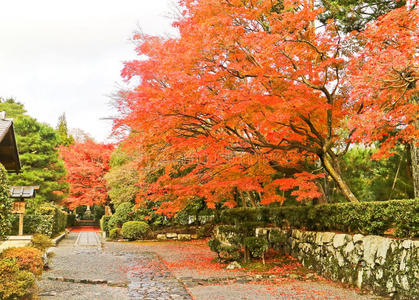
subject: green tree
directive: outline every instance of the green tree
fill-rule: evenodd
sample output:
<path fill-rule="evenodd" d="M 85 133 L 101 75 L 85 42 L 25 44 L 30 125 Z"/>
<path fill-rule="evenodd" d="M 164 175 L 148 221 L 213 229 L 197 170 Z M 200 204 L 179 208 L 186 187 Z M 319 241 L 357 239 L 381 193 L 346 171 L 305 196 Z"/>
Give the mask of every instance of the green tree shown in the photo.
<path fill-rule="evenodd" d="M 360 146 L 352 148 L 343 158 L 344 162 L 342 165 L 342 172 L 348 179 L 348 183 L 356 196 L 362 201 L 380 201 L 392 199 L 405 199 L 413 197 L 413 184 L 411 175 L 409 173 L 409 167 L 408 152 L 403 145 L 399 145 L 395 154 L 388 158 L 380 160 L 374 160 L 372 156 L 377 150 Z M 331 197 L 336 201 L 344 201 L 341 195 L 336 193 Z M 337 193 L 336 189 L 331 189 Z"/>
<path fill-rule="evenodd" d="M 56 129 L 59 139 L 61 145 L 68 146 L 74 143 L 74 139 L 72 135 L 69 134 L 68 129 L 66 117 L 64 112 L 59 118 L 58 120 L 58 124 Z"/>
<path fill-rule="evenodd" d="M 321 0 L 322 5 L 321 6 L 325 8 L 325 12 L 320 16 L 320 21 L 325 24 L 331 19 L 336 20 L 338 25 L 342 31 L 347 33 L 353 31 L 362 31 L 368 23 L 387 13 L 392 9 L 398 8 L 404 5 L 407 2 L 403 0 Z"/>
<path fill-rule="evenodd" d="M 7 175 L 6 171 L 0 163 L 0 240 L 4 238 L 8 234 L 11 227 L 11 210 L 12 202 L 9 196 L 9 187 Z"/>
<path fill-rule="evenodd" d="M 51 126 L 39 122 L 35 119 L 25 114 L 24 105 L 12 99 L 0 102 L 0 111 L 6 111 L 7 116 L 14 118 L 14 123 L 16 136 L 22 167 L 22 172 L 18 174 L 11 174 L 9 178 L 11 185 L 39 185 L 40 188 L 35 199 L 29 201 L 29 209 L 34 208 L 31 206 L 47 201 L 60 202 L 63 198 L 68 189 L 68 184 L 63 181 L 65 174 L 65 168 L 63 162 L 59 157 L 57 148 L 60 144 L 59 136 Z"/>
<path fill-rule="evenodd" d="M 139 179 L 139 175 L 135 163 L 135 159 L 139 156 L 136 154 L 132 154 L 125 152 L 120 146 L 112 154 L 110 162 L 111 167 L 109 172 L 105 176 L 106 181 L 109 189 L 108 194 L 111 200 L 111 203 L 116 207 L 120 204 L 126 202 L 134 202 L 136 196 L 139 191 L 139 188 L 137 184 Z"/>

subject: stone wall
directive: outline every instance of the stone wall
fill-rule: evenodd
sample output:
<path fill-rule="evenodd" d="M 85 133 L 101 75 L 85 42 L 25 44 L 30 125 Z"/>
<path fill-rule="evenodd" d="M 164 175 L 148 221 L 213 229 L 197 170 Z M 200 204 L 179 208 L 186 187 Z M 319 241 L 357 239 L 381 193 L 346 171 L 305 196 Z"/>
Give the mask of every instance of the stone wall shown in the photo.
<path fill-rule="evenodd" d="M 401 240 L 372 235 L 366 236 L 359 234 L 352 235 L 346 234 L 338 234 L 331 232 L 317 232 L 294 230 L 284 230 L 276 228 L 259 228 L 255 230 L 257 236 L 266 236 L 272 247 L 286 252 L 297 258 L 306 267 L 314 270 L 325 277 L 335 281 L 339 281 L 353 285 L 363 289 L 371 290 L 378 294 L 404 299 L 419 299 L 419 241 L 407 240 Z"/>

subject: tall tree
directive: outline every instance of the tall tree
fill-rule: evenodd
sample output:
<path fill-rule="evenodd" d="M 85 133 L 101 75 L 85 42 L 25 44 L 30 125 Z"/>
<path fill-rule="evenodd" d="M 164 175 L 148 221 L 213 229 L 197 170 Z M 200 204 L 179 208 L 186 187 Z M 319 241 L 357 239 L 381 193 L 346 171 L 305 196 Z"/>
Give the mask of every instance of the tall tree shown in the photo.
<path fill-rule="evenodd" d="M 313 25 L 322 11 L 307 5 L 308 1 L 284 1 L 280 4 L 270 1 L 198 1 L 186 0 L 181 2 L 185 11 L 175 24 L 179 30 L 180 38 L 164 38 L 136 35 L 139 42 L 137 51 L 141 59 L 126 63 L 122 75 L 128 79 L 139 76 L 141 80 L 135 89 L 120 92 L 119 106 L 122 116 L 116 123 L 117 128 L 130 127 L 132 146 L 140 145 L 145 160 L 157 165 L 162 161 L 166 161 L 165 174 L 153 185 L 152 194 L 164 196 L 177 195 L 173 201 L 186 196 L 198 195 L 214 202 L 227 198 L 234 202 L 233 191 L 246 192 L 255 191 L 262 204 L 281 200 L 276 190 L 290 190 L 300 200 L 321 196 L 316 181 L 323 176 L 320 166 L 327 172 L 348 201 L 358 201 L 343 177 L 341 170 L 342 157 L 350 148 L 351 143 L 360 141 L 361 132 L 367 132 L 365 125 L 379 109 L 357 100 L 356 91 L 351 89 L 351 76 L 358 76 L 347 72 L 349 64 L 359 59 L 354 51 L 360 46 L 358 37 L 341 35 L 340 29 L 332 22 L 320 32 L 316 32 Z M 371 141 L 390 134 L 397 128 L 396 122 L 388 122 Z M 180 166 L 185 169 L 194 166 L 193 171 L 182 177 L 169 176 Z M 393 108 L 401 110 L 410 118 L 414 118 L 415 110 L 405 110 L 404 102 L 396 103 Z M 283 171 L 287 178 L 271 180 L 277 171 Z M 401 89 L 393 91 L 393 97 L 405 97 Z M 385 79 L 386 73 L 378 73 L 376 77 Z M 400 134 L 408 134 L 409 130 L 402 129 Z M 364 118 L 364 123 L 352 122 Z"/>
<path fill-rule="evenodd" d="M 78 206 L 85 205 L 91 206 L 95 204 L 102 205 L 107 201 L 107 191 L 106 182 L 104 177 L 109 169 L 109 162 L 113 147 L 112 145 L 101 144 L 97 144 L 89 140 L 84 143 L 75 143 L 67 147 L 63 146 L 60 147 L 60 153 L 65 163 L 67 170 L 67 175 L 66 180 L 70 185 L 70 194 L 63 204 L 72 209 Z"/>
<path fill-rule="evenodd" d="M 63 180 L 65 175 L 65 170 L 63 162 L 59 157 L 58 153 L 59 139 L 57 133 L 49 125 L 38 122 L 37 120 L 25 114 L 26 111 L 21 103 L 17 102 L 13 99 L 9 99 L 0 103 L 0 111 L 6 111 L 7 116 L 14 118 L 14 123 L 18 149 L 22 166 L 22 172 L 18 174 L 10 174 L 9 179 L 11 185 L 39 185 L 40 187 L 35 199 L 30 202 L 37 203 L 48 201 L 60 202 L 67 192 L 68 186 Z"/>
<path fill-rule="evenodd" d="M 73 143 L 74 143 L 74 138 L 70 135 L 68 131 L 68 127 L 66 117 L 64 112 L 63 114 L 59 116 L 57 128 L 56 129 L 60 140 L 60 144 L 63 145 L 68 146 Z"/>

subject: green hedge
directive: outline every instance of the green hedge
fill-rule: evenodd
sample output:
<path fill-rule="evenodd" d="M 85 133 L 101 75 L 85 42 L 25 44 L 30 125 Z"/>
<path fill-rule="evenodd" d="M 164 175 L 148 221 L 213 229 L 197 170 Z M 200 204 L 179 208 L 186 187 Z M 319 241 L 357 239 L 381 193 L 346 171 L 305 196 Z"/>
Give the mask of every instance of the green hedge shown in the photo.
<path fill-rule="evenodd" d="M 135 240 L 139 239 L 144 238 L 150 229 L 149 225 L 147 223 L 139 221 L 129 221 L 123 224 L 121 232 L 124 238 L 131 240 Z"/>
<path fill-rule="evenodd" d="M 31 234 L 40 233 L 52 237 L 61 232 L 66 228 L 67 222 L 67 213 L 62 210 L 58 207 L 54 205 L 50 204 L 44 204 L 36 210 L 34 214 L 30 214 L 24 215 L 24 222 L 23 230 L 24 234 Z M 12 222 L 12 233 L 17 235 L 18 231 L 19 216 L 15 215 Z"/>
<path fill-rule="evenodd" d="M 100 220 L 100 227 L 103 232 L 108 232 L 113 228 L 109 228 L 108 223 L 111 217 L 112 216 L 106 216 L 104 214 Z"/>
<path fill-rule="evenodd" d="M 387 230 L 391 228 L 395 229 L 394 235 L 401 237 L 419 237 L 419 199 L 412 199 L 410 200 L 395 200 L 375 202 L 345 203 L 316 205 L 312 206 L 261 207 L 255 208 L 236 208 L 227 210 L 222 213 L 221 219 L 224 224 L 241 224 L 244 220 L 247 222 L 258 222 L 267 225 L 272 225 L 280 227 L 286 227 L 318 231 L 338 231 L 350 233 L 356 233 L 382 235 Z"/>

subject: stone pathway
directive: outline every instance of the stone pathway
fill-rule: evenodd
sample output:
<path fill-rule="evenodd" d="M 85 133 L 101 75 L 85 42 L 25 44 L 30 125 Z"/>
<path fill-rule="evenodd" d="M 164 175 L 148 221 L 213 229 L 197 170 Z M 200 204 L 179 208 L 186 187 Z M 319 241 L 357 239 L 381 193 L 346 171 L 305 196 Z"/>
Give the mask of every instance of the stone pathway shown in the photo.
<path fill-rule="evenodd" d="M 122 299 L 192 299 L 181 282 L 172 276 L 156 254 L 148 252 L 120 251 L 112 247 L 113 243 L 108 243 L 106 249 L 103 248 L 98 233 L 92 232 L 82 232 L 78 233 L 70 233 L 67 239 L 63 240 L 58 247 L 53 249 L 55 256 L 50 264 L 50 270 L 45 272 L 39 282 L 40 299 Z"/>

